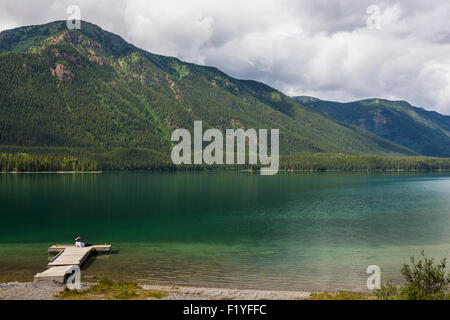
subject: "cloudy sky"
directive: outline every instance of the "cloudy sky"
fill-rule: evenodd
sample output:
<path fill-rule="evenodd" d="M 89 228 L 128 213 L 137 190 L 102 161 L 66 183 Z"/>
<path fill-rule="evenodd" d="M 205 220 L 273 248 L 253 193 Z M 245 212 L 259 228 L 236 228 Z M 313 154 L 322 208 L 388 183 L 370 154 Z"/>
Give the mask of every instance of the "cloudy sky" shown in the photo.
<path fill-rule="evenodd" d="M 234 77 L 262 81 L 289 95 L 310 95 L 324 99 L 343 101 L 373 97 L 406 100 L 415 105 L 450 115 L 450 0 L 401 0 L 395 1 L 355 0 L 111 0 L 1 0 L 0 5 L 0 30 L 26 25 L 44 23 L 68 18 L 67 6 L 78 5 L 81 10 L 81 18 L 120 35 L 126 40 L 153 53 L 175 56 L 186 61 L 215 66 Z"/>

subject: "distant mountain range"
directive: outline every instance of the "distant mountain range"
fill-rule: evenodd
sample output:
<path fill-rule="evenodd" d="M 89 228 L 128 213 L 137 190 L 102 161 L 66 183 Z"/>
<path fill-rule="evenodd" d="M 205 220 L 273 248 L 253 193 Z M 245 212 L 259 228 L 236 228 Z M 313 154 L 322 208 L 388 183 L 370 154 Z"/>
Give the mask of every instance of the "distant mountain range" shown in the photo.
<path fill-rule="evenodd" d="M 427 111 L 421 108 L 415 107 L 404 101 L 391 101 L 383 99 L 370 99 L 345 103 L 321 100 L 316 98 L 302 96 L 304 97 L 293 97 L 298 102 L 311 107 L 315 110 L 343 124 L 354 125 L 369 131 L 380 137 L 387 139 L 414 151 L 422 155 L 438 157 L 450 157 L 450 116 L 445 116 L 433 111 Z"/>
<path fill-rule="evenodd" d="M 293 99 L 260 82 L 235 79 L 215 68 L 186 63 L 176 58 L 152 54 L 129 44 L 120 37 L 84 21 L 80 30 L 68 30 L 64 20 L 43 25 L 22 27 L 0 33 L 0 151 L 24 151 L 55 152 L 62 150 L 100 158 L 107 153 L 114 159 L 126 162 L 134 158 L 153 156 L 167 159 L 171 149 L 170 134 L 176 128 L 192 129 L 194 120 L 203 120 L 204 129 L 211 128 L 280 128 L 280 152 L 286 155 L 307 152 L 388 155 L 424 155 L 447 156 L 450 143 L 448 117 L 414 108 L 404 103 L 381 100 L 369 100 L 346 104 L 342 104 L 301 97 Z"/>

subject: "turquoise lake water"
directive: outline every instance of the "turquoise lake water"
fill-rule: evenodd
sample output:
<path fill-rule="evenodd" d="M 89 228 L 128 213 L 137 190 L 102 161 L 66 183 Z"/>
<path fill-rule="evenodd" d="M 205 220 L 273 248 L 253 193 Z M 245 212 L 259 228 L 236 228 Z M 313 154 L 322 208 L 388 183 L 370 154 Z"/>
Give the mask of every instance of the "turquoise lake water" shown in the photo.
<path fill-rule="evenodd" d="M 116 279 L 135 279 L 163 284 L 240 288 L 292 290 L 366 290 L 366 270 L 369 265 L 380 265 L 383 279 L 400 277 L 399 267 L 412 255 L 418 256 L 422 248 L 429 257 L 450 257 L 450 174 L 339 174 L 329 173 L 311 174 L 297 173 L 266 176 L 244 172 L 136 173 L 68 174 L 0 174 L 0 281 L 32 281 L 33 275 L 44 270 L 49 257 L 46 252 L 51 243 L 72 243 L 76 235 L 81 234 L 84 241 L 98 244 L 113 243 L 114 254 L 96 256 L 82 271 L 83 276 L 106 274 Z"/>

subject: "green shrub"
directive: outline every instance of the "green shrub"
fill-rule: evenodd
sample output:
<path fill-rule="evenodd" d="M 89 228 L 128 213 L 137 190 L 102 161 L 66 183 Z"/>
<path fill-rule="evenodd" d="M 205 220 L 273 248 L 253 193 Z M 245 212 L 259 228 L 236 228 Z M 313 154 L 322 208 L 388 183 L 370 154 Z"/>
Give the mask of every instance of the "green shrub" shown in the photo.
<path fill-rule="evenodd" d="M 410 257 L 410 264 L 404 263 L 401 269 L 401 273 L 406 283 L 404 286 L 397 286 L 390 281 L 381 285 L 381 289 L 375 290 L 375 294 L 378 299 L 387 300 L 438 300 L 449 299 L 448 288 L 450 281 L 450 275 L 446 274 L 446 258 L 443 258 L 440 262 L 436 264 L 433 258 L 426 258 L 422 250 L 421 254 L 423 258 L 417 261 L 414 257 Z"/>
<path fill-rule="evenodd" d="M 403 264 L 401 272 L 407 283 L 427 296 L 432 296 L 446 293 L 450 282 L 450 276 L 446 274 L 445 270 L 446 268 L 446 258 L 442 259 L 439 264 L 434 264 L 434 259 L 425 257 L 423 250 L 421 254 L 423 255 L 424 261 L 420 260 L 416 262 L 414 257 L 409 258 L 411 265 Z"/>
<path fill-rule="evenodd" d="M 401 289 L 390 280 L 385 283 L 382 283 L 380 289 L 375 290 L 375 296 L 380 300 L 397 300 Z"/>
<path fill-rule="evenodd" d="M 444 300 L 448 299 L 449 296 L 447 295 L 446 291 L 438 292 L 433 294 L 427 293 L 426 292 L 411 284 L 408 284 L 401 288 L 400 293 L 398 296 L 398 300 Z"/>

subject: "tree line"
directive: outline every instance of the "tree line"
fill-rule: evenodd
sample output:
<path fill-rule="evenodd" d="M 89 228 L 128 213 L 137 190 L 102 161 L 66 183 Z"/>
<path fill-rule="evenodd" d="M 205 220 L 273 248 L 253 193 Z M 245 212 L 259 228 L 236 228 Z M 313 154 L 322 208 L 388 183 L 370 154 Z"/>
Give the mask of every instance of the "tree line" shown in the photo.
<path fill-rule="evenodd" d="M 93 171 L 97 170 L 97 165 L 96 161 L 85 159 L 80 159 L 70 156 L 64 157 L 52 155 L 31 155 L 24 153 L 12 154 L 0 153 L 0 172 L 46 172 L 67 171 L 74 172 Z"/>
<path fill-rule="evenodd" d="M 4 172 L 17 171 L 75 171 L 118 170 L 178 171 L 201 170 L 239 170 L 258 171 L 262 167 L 258 164 L 254 165 L 247 164 L 241 165 L 173 165 L 169 155 L 149 149 L 131 148 L 123 148 L 98 150 L 86 148 L 51 148 L 2 146 L 0 152 L 0 171 Z M 450 159 L 415 156 L 394 157 L 388 156 L 339 154 L 332 153 L 310 153 L 306 154 L 280 155 L 279 171 L 302 171 L 315 172 L 338 171 L 348 172 L 357 171 L 450 171 Z"/>
<path fill-rule="evenodd" d="M 319 153 L 314 154 L 299 154 L 283 156 L 280 157 L 280 170 L 291 171 L 291 170 L 312 171 L 406 171 L 450 171 L 450 158 L 438 158 L 418 156 L 396 156 L 359 155 L 345 154 Z"/>

